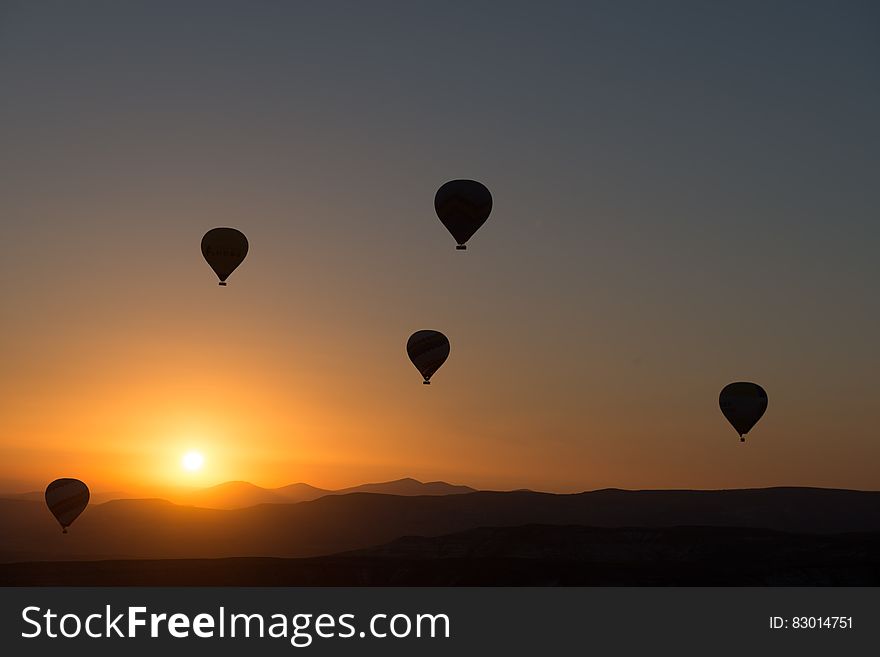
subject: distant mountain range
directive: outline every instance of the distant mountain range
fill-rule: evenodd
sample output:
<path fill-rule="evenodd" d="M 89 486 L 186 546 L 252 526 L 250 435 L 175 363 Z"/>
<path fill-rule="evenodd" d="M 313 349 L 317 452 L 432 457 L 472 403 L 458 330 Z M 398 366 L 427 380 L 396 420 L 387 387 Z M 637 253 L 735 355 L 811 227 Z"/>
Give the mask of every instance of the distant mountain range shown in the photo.
<path fill-rule="evenodd" d="M 410 477 L 386 482 L 372 483 L 336 490 L 322 489 L 303 483 L 297 483 L 278 488 L 264 488 L 245 481 L 231 481 L 207 488 L 194 490 L 171 490 L 161 492 L 161 497 L 177 504 L 213 509 L 239 509 L 262 504 L 286 504 L 310 501 L 329 495 L 342 495 L 361 492 L 405 496 L 461 494 L 475 492 L 475 489 L 465 486 L 449 484 L 441 481 L 422 482 Z M 142 499 L 142 497 L 121 492 L 92 494 L 91 504 L 98 504 L 112 500 L 131 499 Z M 0 498 L 36 501 L 43 501 L 43 491 L 12 494 L 0 494 Z"/>
<path fill-rule="evenodd" d="M 568 495 L 528 492 L 479 492 L 445 495 L 392 495 L 361 492 L 327 495 L 311 501 L 288 504 L 263 504 L 230 511 L 178 505 L 162 500 L 120 500 L 91 505 L 64 536 L 41 501 L 0 499 L 0 525 L 3 529 L 0 561 L 254 557 L 313 557 L 378 546 L 407 536 L 434 537 L 488 527 L 513 527 L 534 524 L 612 528 L 731 527 L 814 534 L 880 531 L 880 493 L 812 488 L 773 488 L 719 491 L 627 491 L 611 489 Z M 398 482 L 402 490 L 415 490 L 419 486 Z"/>
<path fill-rule="evenodd" d="M 360 492 L 402 496 L 439 495 L 449 495 L 475 492 L 475 489 L 466 486 L 454 485 L 442 481 L 422 482 L 410 477 L 386 482 L 365 484 L 336 490 L 322 489 L 303 483 L 297 483 L 274 489 L 263 488 L 247 482 L 239 481 L 228 482 L 180 496 L 171 500 L 177 503 L 207 508 L 224 509 L 237 509 L 262 504 L 286 504 L 310 501 L 329 495 L 343 495 Z"/>

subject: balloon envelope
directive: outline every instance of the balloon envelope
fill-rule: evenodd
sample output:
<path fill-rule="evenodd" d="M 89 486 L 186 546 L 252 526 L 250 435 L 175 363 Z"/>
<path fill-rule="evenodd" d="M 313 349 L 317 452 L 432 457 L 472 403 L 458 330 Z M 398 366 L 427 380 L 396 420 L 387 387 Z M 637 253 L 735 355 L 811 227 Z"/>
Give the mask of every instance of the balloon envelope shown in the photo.
<path fill-rule="evenodd" d="M 226 286 L 226 280 L 245 258 L 249 247 L 247 237 L 235 228 L 221 227 L 208 231 L 203 237 L 201 243 L 202 255 L 217 275 L 220 281 L 220 285 Z"/>
<path fill-rule="evenodd" d="M 88 505 L 90 494 L 88 487 L 80 480 L 68 478 L 63 478 L 54 481 L 47 486 L 45 493 L 46 505 L 62 527 L 63 531 L 67 534 L 67 529 Z"/>
<path fill-rule="evenodd" d="M 422 375 L 424 379 L 423 383 L 429 384 L 431 377 L 448 358 L 450 351 L 450 343 L 444 334 L 433 330 L 420 330 L 411 335 L 406 346 L 408 356 L 416 368 Z"/>
<path fill-rule="evenodd" d="M 493 203 L 491 194 L 486 186 L 476 181 L 470 180 L 453 180 L 442 185 L 436 193 L 434 202 L 436 213 L 443 224 L 456 240 L 458 249 L 466 249 L 465 244 L 485 222 L 491 213 Z"/>
<path fill-rule="evenodd" d="M 766 411 L 768 404 L 768 396 L 762 387 L 754 383 L 748 382 L 735 382 L 724 387 L 719 396 L 720 409 L 725 417 L 735 429 L 741 438 L 750 431 Z"/>

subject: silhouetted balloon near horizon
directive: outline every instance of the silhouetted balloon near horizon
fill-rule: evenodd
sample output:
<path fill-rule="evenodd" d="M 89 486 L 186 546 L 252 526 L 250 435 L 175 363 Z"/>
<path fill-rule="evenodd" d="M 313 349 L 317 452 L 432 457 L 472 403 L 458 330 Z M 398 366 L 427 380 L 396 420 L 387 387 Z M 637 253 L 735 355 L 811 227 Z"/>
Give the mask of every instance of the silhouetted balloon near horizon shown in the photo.
<path fill-rule="evenodd" d="M 408 340 L 406 348 L 410 360 L 423 377 L 423 384 L 430 384 L 430 377 L 443 365 L 450 353 L 450 342 L 443 333 L 432 330 L 420 330 L 412 334 Z"/>
<path fill-rule="evenodd" d="M 434 202 L 436 213 L 443 224 L 456 240 L 457 244 L 456 249 L 461 250 L 466 249 L 466 243 L 488 218 L 491 212 L 493 203 L 492 196 L 487 187 L 477 181 L 469 180 L 454 180 L 446 183 L 440 187 L 435 196 Z"/>
<path fill-rule="evenodd" d="M 768 406 L 768 396 L 762 387 L 754 383 L 748 382 L 736 382 L 727 385 L 722 390 L 719 397 L 719 405 L 723 414 L 740 436 L 741 441 L 745 442 L 745 436 L 762 417 Z"/>
<path fill-rule="evenodd" d="M 243 261 L 247 255 L 249 246 L 246 236 L 236 228 L 220 227 L 208 231 L 203 237 L 201 243 L 201 248 L 203 256 L 219 278 L 219 285 L 226 286 L 226 280 Z"/>
<path fill-rule="evenodd" d="M 62 478 L 51 482 L 46 489 L 45 494 L 46 503 L 49 509 L 63 529 L 63 533 L 67 534 L 67 529 L 87 507 L 90 497 L 89 488 L 80 480 L 68 478 Z"/>

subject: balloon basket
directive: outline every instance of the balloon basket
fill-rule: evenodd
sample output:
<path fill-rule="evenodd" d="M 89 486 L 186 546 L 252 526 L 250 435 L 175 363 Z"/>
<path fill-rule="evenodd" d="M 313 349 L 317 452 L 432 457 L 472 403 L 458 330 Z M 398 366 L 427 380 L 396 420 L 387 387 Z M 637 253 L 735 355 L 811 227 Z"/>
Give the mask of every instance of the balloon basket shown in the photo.
<path fill-rule="evenodd" d="M 227 286 L 227 283 L 224 281 L 218 282 L 219 286 Z"/>
<path fill-rule="evenodd" d="M 430 381 L 426 380 L 422 382 L 424 386 L 425 385 L 430 385 Z"/>
<path fill-rule="evenodd" d="M 466 250 L 466 245 L 462 244 L 460 244 L 456 246 L 456 250 Z"/>
<path fill-rule="evenodd" d="M 68 532 L 67 528 L 65 527 L 63 527 L 62 532 L 63 534 L 67 534 Z"/>
<path fill-rule="evenodd" d="M 743 436 L 741 436 L 740 441 L 744 443 L 745 441 L 745 437 Z"/>

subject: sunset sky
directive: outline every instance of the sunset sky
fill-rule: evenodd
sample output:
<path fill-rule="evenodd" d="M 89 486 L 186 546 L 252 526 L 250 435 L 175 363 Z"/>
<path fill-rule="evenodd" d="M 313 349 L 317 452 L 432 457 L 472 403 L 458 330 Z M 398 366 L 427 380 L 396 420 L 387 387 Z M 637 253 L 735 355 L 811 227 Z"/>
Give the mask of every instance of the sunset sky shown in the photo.
<path fill-rule="evenodd" d="M 58 477 L 80 477 L 95 491 L 140 491 L 243 479 L 267 487 L 302 481 L 329 488 L 407 476 L 483 487 L 571 491 L 598 488 L 712 488 L 781 485 L 880 488 L 878 413 L 880 237 L 880 5 L 874 2 L 244 2 L 0 2 L 0 358 L 0 488 L 31 491 Z M 434 214 L 433 194 L 454 177 L 481 180 L 494 193 L 493 215 L 461 253 Z M 737 379 L 759 382 L 769 393 L 769 410 L 743 445 L 718 410 L 718 391 Z M 236 226 L 251 240 L 248 258 L 222 289 L 198 250 L 203 232 L 217 226 Z M 451 356 L 428 388 L 405 356 L 406 338 L 417 329 L 441 329 L 451 340 Z M 191 449 L 205 455 L 204 468 L 188 473 L 180 460 Z"/>

